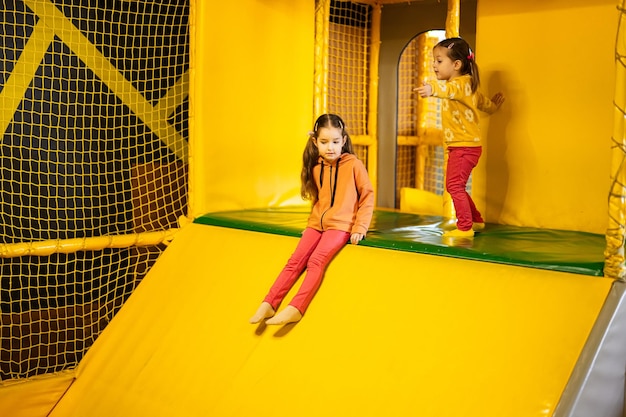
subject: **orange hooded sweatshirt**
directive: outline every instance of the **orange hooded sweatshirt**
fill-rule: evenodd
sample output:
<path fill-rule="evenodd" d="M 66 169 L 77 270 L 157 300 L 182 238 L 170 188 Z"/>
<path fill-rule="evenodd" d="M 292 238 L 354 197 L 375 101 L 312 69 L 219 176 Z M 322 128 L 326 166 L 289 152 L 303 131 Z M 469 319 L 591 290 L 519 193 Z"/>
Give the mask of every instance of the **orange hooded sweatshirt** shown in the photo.
<path fill-rule="evenodd" d="M 374 206 L 374 191 L 367 172 L 363 164 L 355 155 L 345 153 L 336 161 L 330 166 L 321 156 L 318 163 L 313 169 L 313 174 L 318 190 L 318 201 L 314 203 L 308 222 L 307 227 L 322 231 L 331 229 L 354 233 L 366 234 L 372 218 Z"/>

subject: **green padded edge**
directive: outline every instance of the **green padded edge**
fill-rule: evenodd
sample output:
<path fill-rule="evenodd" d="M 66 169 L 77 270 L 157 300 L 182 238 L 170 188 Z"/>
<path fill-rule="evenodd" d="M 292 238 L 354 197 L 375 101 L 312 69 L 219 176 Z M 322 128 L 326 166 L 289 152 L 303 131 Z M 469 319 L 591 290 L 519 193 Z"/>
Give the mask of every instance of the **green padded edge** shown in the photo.
<path fill-rule="evenodd" d="M 487 224 L 484 231 L 475 235 L 474 239 L 458 239 L 446 242 L 441 237 L 442 231 L 439 226 L 444 219 L 438 216 L 425 216 L 389 210 L 375 210 L 371 226 L 366 238 L 359 244 L 364 246 L 490 262 L 603 277 L 605 239 L 604 235 L 573 231 L 521 227 L 493 224 Z M 303 207 L 289 208 L 240 210 L 208 213 L 194 220 L 194 223 L 267 233 L 296 237 L 300 236 L 306 225 L 310 209 Z"/>

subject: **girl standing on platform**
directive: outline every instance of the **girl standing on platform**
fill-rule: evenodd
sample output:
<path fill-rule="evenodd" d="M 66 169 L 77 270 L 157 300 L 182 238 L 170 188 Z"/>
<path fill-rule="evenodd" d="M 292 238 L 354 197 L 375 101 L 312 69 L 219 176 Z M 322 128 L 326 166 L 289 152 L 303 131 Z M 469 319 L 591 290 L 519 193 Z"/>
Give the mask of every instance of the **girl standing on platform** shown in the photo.
<path fill-rule="evenodd" d="M 318 118 L 310 135 L 303 154 L 303 165 L 301 173 L 301 194 L 303 199 L 312 201 L 313 205 L 307 225 L 294 252 L 272 286 L 258 310 L 250 319 L 250 323 L 258 323 L 266 318 L 265 324 L 276 325 L 296 322 L 301 319 L 322 281 L 324 270 L 334 256 L 348 241 L 356 245 L 365 237 L 371 221 L 374 205 L 374 195 L 373 188 L 363 163 L 355 156 L 350 138 L 340 117 L 333 114 L 324 114 Z M 285 309 L 275 315 L 276 310 L 305 268 L 307 272 L 300 289 Z"/>
<path fill-rule="evenodd" d="M 479 73 L 473 52 L 467 42 L 460 38 L 449 38 L 438 43 L 433 50 L 434 60 L 432 65 L 438 80 L 445 82 L 424 82 L 424 85 L 415 89 L 422 98 L 432 96 L 442 99 L 442 108 L 441 112 L 443 133 L 448 156 L 446 175 L 446 188 L 453 201 L 457 217 L 456 229 L 444 232 L 443 237 L 474 237 L 474 230 L 479 231 L 484 228 L 484 220 L 466 189 L 471 172 L 477 164 L 482 152 L 479 124 L 479 110 L 490 114 L 499 109 L 505 99 L 502 93 L 497 93 L 490 99 L 486 97 L 478 90 L 480 82 Z"/>

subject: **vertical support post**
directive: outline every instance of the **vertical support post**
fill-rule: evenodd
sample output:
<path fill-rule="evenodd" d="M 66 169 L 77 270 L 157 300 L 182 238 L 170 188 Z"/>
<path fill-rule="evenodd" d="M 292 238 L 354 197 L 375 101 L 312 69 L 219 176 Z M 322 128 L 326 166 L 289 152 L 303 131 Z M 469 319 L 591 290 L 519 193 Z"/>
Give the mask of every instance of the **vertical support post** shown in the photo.
<path fill-rule="evenodd" d="M 196 37 L 196 24 L 198 12 L 197 7 L 197 0 L 190 0 L 189 19 L 190 60 L 189 69 L 189 95 L 188 128 L 189 132 L 188 159 L 188 179 L 187 202 L 187 211 L 186 215 L 180 217 L 178 221 L 180 227 L 192 221 L 195 217 L 196 197 L 195 193 L 196 187 L 196 174 L 194 170 L 194 156 L 195 140 L 197 133 L 195 110 L 196 59 L 195 48 L 197 40 Z"/>
<path fill-rule="evenodd" d="M 330 0 L 316 0 L 315 17 L 314 68 L 314 120 L 322 114 L 327 113 L 328 105 L 327 99 L 328 95 L 329 61 L 329 32 Z"/>
<path fill-rule="evenodd" d="M 459 37 L 460 17 L 460 0 L 448 0 L 447 7 L 446 25 L 445 29 L 447 38 L 455 37 Z"/>
<path fill-rule="evenodd" d="M 429 126 L 429 116 L 434 112 L 433 108 L 435 99 L 431 98 L 419 98 L 416 93 L 417 106 L 415 108 L 417 144 L 416 157 L 416 169 L 414 187 L 424 191 L 426 180 L 426 175 L 425 170 L 429 145 L 443 145 L 443 139 L 440 130 Z M 416 54 L 416 60 L 417 75 L 416 86 L 420 86 L 425 81 L 432 72 L 432 62 L 431 51 L 439 39 L 424 33 L 417 37 Z"/>
<path fill-rule="evenodd" d="M 447 14 L 446 19 L 446 27 L 445 29 L 447 38 L 459 36 L 460 0 L 448 0 Z M 454 223 L 456 220 L 456 212 L 450 195 L 445 189 L 444 185 L 443 204 L 443 217 L 447 219 L 449 223 Z M 445 171 L 447 166 L 448 156 L 447 148 L 444 153 L 444 184 L 445 184 L 445 180 L 447 174 Z"/>
<path fill-rule="evenodd" d="M 612 139 L 612 147 L 611 186 L 609 192 L 608 204 L 609 220 L 606 235 L 605 259 L 604 276 L 624 281 L 626 274 L 624 258 L 624 249 L 626 230 L 626 134 L 625 129 L 626 107 L 626 30 L 623 26 L 626 22 L 626 0 L 618 0 L 617 8 L 620 13 L 615 46 L 615 79 L 614 102 L 614 123 Z"/>
<path fill-rule="evenodd" d="M 372 140 L 368 148 L 368 155 L 367 168 L 376 194 L 378 181 L 377 167 L 378 155 L 378 126 L 377 122 L 378 112 L 378 97 L 379 75 L 380 35 L 382 10 L 382 5 L 378 2 L 374 3 L 372 13 L 372 19 L 370 33 L 370 42 L 369 71 L 368 112 L 367 133 Z"/>

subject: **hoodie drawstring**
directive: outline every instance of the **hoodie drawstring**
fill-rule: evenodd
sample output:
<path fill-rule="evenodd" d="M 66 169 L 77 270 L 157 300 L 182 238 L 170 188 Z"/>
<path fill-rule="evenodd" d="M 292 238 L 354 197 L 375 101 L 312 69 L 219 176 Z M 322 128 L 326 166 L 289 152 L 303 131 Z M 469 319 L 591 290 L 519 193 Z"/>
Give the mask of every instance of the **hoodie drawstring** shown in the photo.
<path fill-rule="evenodd" d="M 333 207 L 336 193 L 338 177 L 338 173 L 339 165 L 341 158 L 340 156 L 337 160 L 335 174 L 334 182 L 331 193 L 331 203 L 330 207 Z M 323 160 L 321 164 L 320 179 L 320 188 L 323 184 L 324 162 L 323 163 Z M 329 166 L 332 171 L 332 165 L 329 165 Z"/>

